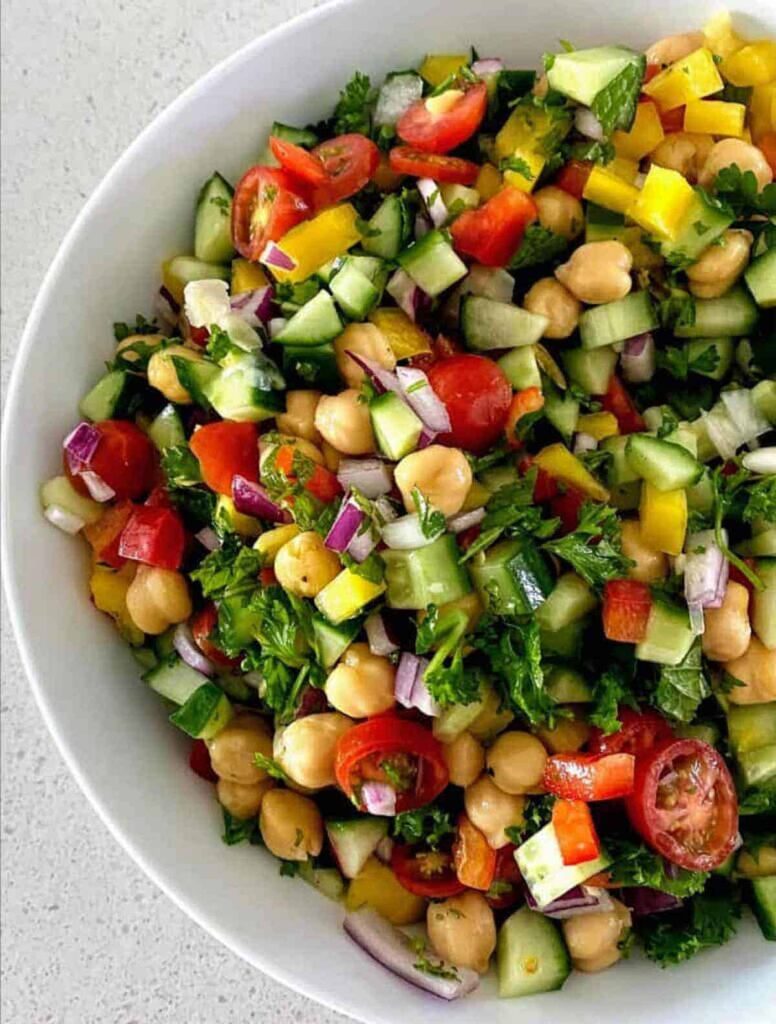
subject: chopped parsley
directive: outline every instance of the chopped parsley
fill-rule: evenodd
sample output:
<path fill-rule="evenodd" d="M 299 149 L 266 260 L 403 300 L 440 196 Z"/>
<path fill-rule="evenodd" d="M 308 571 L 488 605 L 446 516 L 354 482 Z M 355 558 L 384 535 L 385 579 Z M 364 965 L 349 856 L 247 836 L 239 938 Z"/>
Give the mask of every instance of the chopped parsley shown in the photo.
<path fill-rule="evenodd" d="M 674 667 L 666 665 L 661 667 L 653 702 L 663 714 L 680 722 L 687 723 L 692 721 L 702 700 L 712 692 L 703 670 L 700 640 L 696 640 L 681 663 Z"/>
<path fill-rule="evenodd" d="M 287 781 L 287 775 L 280 765 L 274 760 L 256 751 L 253 756 L 255 766 L 264 771 L 270 776 L 281 781 Z"/>
<path fill-rule="evenodd" d="M 608 505 L 585 500 L 581 508 L 578 527 L 573 532 L 544 544 L 544 548 L 570 564 L 575 571 L 592 587 L 600 589 L 607 581 L 624 577 L 632 563 L 621 551 L 620 525 L 616 509 Z"/>
<path fill-rule="evenodd" d="M 393 836 L 409 844 L 417 844 L 422 843 L 433 850 L 437 850 L 444 839 L 455 831 L 451 815 L 448 811 L 434 805 L 427 805 L 418 809 L 399 813 L 393 820 Z"/>
<path fill-rule="evenodd" d="M 714 887 L 691 898 L 682 910 L 666 915 L 647 916 L 639 922 L 638 931 L 647 957 L 664 967 L 684 962 L 705 949 L 723 945 L 734 936 L 741 913 L 740 903 L 732 887 L 721 879 Z"/>
<path fill-rule="evenodd" d="M 446 518 L 441 511 L 434 509 L 424 494 L 423 494 L 417 486 L 412 489 L 411 495 L 419 518 L 421 532 L 426 539 L 434 539 L 446 531 Z"/>
<path fill-rule="evenodd" d="M 432 697 L 443 706 L 454 704 L 469 704 L 478 699 L 480 688 L 480 674 L 464 665 L 463 648 L 468 638 L 467 633 L 469 622 L 466 612 L 458 608 L 452 608 L 440 615 L 435 605 L 429 605 L 424 619 L 418 626 L 416 641 L 416 653 L 421 654 L 435 650 L 424 673 L 423 679 Z"/>

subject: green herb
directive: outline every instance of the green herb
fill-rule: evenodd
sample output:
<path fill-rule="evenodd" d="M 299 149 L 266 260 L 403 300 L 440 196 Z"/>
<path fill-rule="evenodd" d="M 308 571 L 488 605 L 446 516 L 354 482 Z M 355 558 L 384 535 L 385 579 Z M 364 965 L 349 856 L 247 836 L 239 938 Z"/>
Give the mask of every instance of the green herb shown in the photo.
<path fill-rule="evenodd" d="M 412 490 L 411 494 L 420 522 L 420 528 L 424 537 L 428 539 L 434 539 L 446 531 L 446 518 L 441 511 L 434 509 L 424 494 L 415 486 Z"/>
<path fill-rule="evenodd" d="M 520 175 L 528 181 L 533 181 L 535 177 L 528 164 L 524 159 L 514 156 L 508 156 L 499 161 L 499 171 L 511 171 Z"/>
<path fill-rule="evenodd" d="M 661 439 L 665 438 L 674 432 L 678 427 L 680 421 L 672 409 L 668 407 L 663 407 L 661 415 L 661 422 L 656 435 Z"/>
<path fill-rule="evenodd" d="M 664 370 L 677 379 L 684 381 L 690 372 L 702 374 L 713 372 L 719 363 L 719 352 L 716 345 L 710 345 L 691 360 L 689 356 L 689 346 L 676 347 L 670 346 L 657 350 L 657 366 Z"/>
<path fill-rule="evenodd" d="M 651 851 L 643 844 L 631 838 L 617 835 L 602 838 L 602 842 L 613 860 L 609 870 L 613 881 L 625 887 L 642 886 L 659 890 L 681 898 L 685 898 L 701 891 L 704 887 L 709 876 L 707 872 L 692 872 L 682 868 L 678 869 L 669 876 L 666 872 L 666 861 L 658 854 Z"/>
<path fill-rule="evenodd" d="M 161 465 L 168 488 L 190 487 L 202 481 L 199 462 L 187 444 L 166 447 L 161 454 Z"/>
<path fill-rule="evenodd" d="M 371 226 L 369 222 L 360 217 L 357 217 L 355 223 L 356 228 L 363 238 L 372 238 L 379 237 L 383 232 L 379 229 Z"/>
<path fill-rule="evenodd" d="M 413 968 L 426 975 L 447 980 L 458 981 L 460 976 L 457 969 L 452 965 L 441 959 L 432 959 L 424 942 L 420 937 L 406 939 L 418 959 L 413 964 Z"/>
<path fill-rule="evenodd" d="M 606 165 L 612 162 L 616 156 L 614 145 L 609 140 L 601 141 L 588 140 L 583 142 L 575 142 L 569 148 L 568 154 L 570 159 Z"/>
<path fill-rule="evenodd" d="M 258 829 L 257 819 L 255 817 L 245 820 L 234 817 L 226 808 L 222 808 L 223 820 L 223 826 L 222 841 L 227 845 L 231 846 L 247 840 L 251 840 L 254 834 Z"/>
<path fill-rule="evenodd" d="M 776 523 L 776 475 L 771 475 L 755 482 L 749 491 L 747 503 L 743 513 L 743 517 L 748 523 L 760 518 L 770 523 Z"/>
<path fill-rule="evenodd" d="M 665 665 L 661 667 L 654 699 L 655 704 L 662 713 L 683 723 L 688 723 L 692 721 L 702 700 L 709 696 L 711 691 L 703 670 L 700 640 L 696 640 L 681 663 L 674 667 Z"/>
<path fill-rule="evenodd" d="M 270 776 L 281 781 L 287 781 L 288 777 L 280 765 L 275 761 L 259 752 L 255 752 L 253 756 L 254 763 L 256 767 L 264 771 Z"/>
<path fill-rule="evenodd" d="M 739 814 L 743 816 L 760 815 L 776 815 L 776 787 L 769 789 L 751 789 L 747 791 L 739 802 Z"/>
<path fill-rule="evenodd" d="M 223 217 L 229 216 L 231 209 L 231 200 L 221 196 L 213 196 L 209 198 L 209 203 L 218 207 Z"/>
<path fill-rule="evenodd" d="M 505 459 L 510 454 L 510 450 L 504 442 L 499 442 L 491 451 L 481 456 L 476 456 L 471 453 L 465 453 L 473 475 L 475 476 Z"/>
<path fill-rule="evenodd" d="M 523 812 L 523 822 L 518 825 L 509 826 L 504 830 L 510 841 L 516 845 L 520 845 L 527 839 L 550 822 L 552 815 L 552 809 L 556 798 L 550 794 L 546 794 L 539 796 L 528 796 Z"/>
<path fill-rule="evenodd" d="M 444 707 L 453 704 L 469 704 L 478 699 L 480 686 L 479 675 L 464 665 L 463 648 L 467 639 L 468 617 L 462 609 L 450 609 L 440 616 L 437 607 L 429 604 L 424 620 L 418 626 L 416 641 L 416 653 L 423 654 L 434 649 L 434 653 L 424 673 L 423 680 L 433 698 Z"/>
<path fill-rule="evenodd" d="M 113 325 L 113 331 L 116 342 L 120 342 L 133 335 L 143 335 L 159 333 L 159 327 L 155 319 L 149 321 L 142 314 L 137 314 L 134 325 L 130 325 L 124 322 L 115 322 Z"/>
<path fill-rule="evenodd" d="M 300 867 L 302 862 L 298 861 L 293 861 L 285 860 L 280 863 L 279 873 L 281 877 L 296 877 L 299 873 Z"/>
<path fill-rule="evenodd" d="M 537 223 L 531 223 L 526 229 L 521 243 L 509 265 L 510 269 L 519 270 L 556 260 L 566 252 L 569 243 L 564 237 L 553 232 Z"/>
<path fill-rule="evenodd" d="M 260 554 L 252 548 L 243 546 L 235 535 L 230 534 L 225 538 L 221 548 L 209 553 L 190 575 L 191 579 L 200 584 L 204 596 L 220 599 L 227 594 L 252 588 L 255 584 L 262 562 Z"/>
<path fill-rule="evenodd" d="M 422 843 L 433 850 L 437 850 L 442 840 L 455 832 L 450 813 L 434 805 L 427 805 L 418 809 L 399 813 L 395 818 L 393 824 L 393 836 L 409 844 L 415 844 Z"/>
<path fill-rule="evenodd" d="M 596 726 L 604 733 L 608 735 L 619 731 L 622 726 L 618 716 L 619 706 L 625 704 L 637 711 L 638 707 L 621 669 L 616 666 L 608 669 L 597 677 L 593 687 L 593 701 L 592 710 L 587 717 L 591 724 Z"/>
<path fill-rule="evenodd" d="M 608 136 L 618 129 L 629 132 L 634 120 L 646 65 L 645 55 L 638 55 L 603 89 L 595 97 L 591 104 L 590 108 L 601 124 L 604 134 Z"/>
<path fill-rule="evenodd" d="M 645 917 L 638 927 L 646 956 L 664 967 L 686 961 L 704 949 L 723 945 L 734 936 L 741 913 L 740 904 L 732 887 L 720 880 L 713 890 L 700 893 L 692 898 L 684 909 L 666 917 Z"/>
<path fill-rule="evenodd" d="M 670 290 L 669 295 L 658 304 L 658 314 L 662 327 L 669 329 L 680 327 L 692 326 L 695 322 L 695 301 L 692 295 L 683 289 L 675 287 Z"/>
<path fill-rule="evenodd" d="M 617 511 L 608 505 L 585 500 L 580 511 L 579 524 L 575 530 L 565 536 L 544 544 L 544 548 L 569 563 L 588 584 L 598 589 L 610 580 L 625 577 L 632 562 L 622 554 L 620 528 Z"/>
<path fill-rule="evenodd" d="M 304 639 L 305 630 L 299 614 L 299 608 L 292 607 L 290 595 L 279 585 L 274 584 L 268 587 L 257 588 L 252 594 L 249 604 L 250 611 L 256 618 L 254 634 L 261 645 L 263 654 L 280 659 L 289 666 L 302 666 L 305 662 L 305 654 L 300 652 L 300 641 Z M 308 610 L 303 604 L 304 612 Z"/>
<path fill-rule="evenodd" d="M 340 93 L 340 97 L 333 114 L 333 134 L 338 135 L 351 133 L 370 134 L 372 114 L 372 109 L 377 93 L 372 89 L 369 76 L 357 71 Z"/>
<path fill-rule="evenodd" d="M 763 584 L 759 576 L 738 556 L 730 550 L 723 532 L 723 520 L 731 506 L 737 490 L 749 478 L 745 470 L 741 470 L 737 473 L 725 476 L 719 466 L 711 475 L 711 480 L 714 504 L 714 522 L 715 540 L 724 557 L 741 572 L 758 591 L 763 589 Z"/>
<path fill-rule="evenodd" d="M 533 492 L 537 473 L 533 468 L 522 478 L 514 483 L 499 488 L 490 498 L 486 507 L 486 515 L 482 522 L 479 536 L 460 559 L 461 563 L 468 561 L 481 551 L 489 547 L 504 534 L 508 536 L 532 536 L 538 539 L 545 539 L 553 535 L 560 522 L 557 518 L 544 520 L 541 508 L 533 503 Z"/>
<path fill-rule="evenodd" d="M 768 184 L 761 191 L 754 173 L 749 170 L 742 172 L 738 165 L 734 164 L 722 169 L 718 174 L 715 181 L 716 195 L 731 208 L 737 217 L 744 217 L 758 214 L 768 216 L 776 215 L 776 184 Z"/>
<path fill-rule="evenodd" d="M 232 343 L 228 333 L 217 325 L 213 324 L 210 328 L 210 334 L 206 350 L 211 359 L 218 363 L 220 363 L 229 356 L 236 354 L 240 356 L 245 355 L 244 351 Z"/>
<path fill-rule="evenodd" d="M 374 583 L 379 583 L 383 581 L 385 573 L 385 564 L 383 559 L 378 553 L 373 551 L 367 558 L 360 562 L 357 561 L 346 552 L 342 553 L 340 557 L 343 565 L 356 575 L 360 576 Z"/>

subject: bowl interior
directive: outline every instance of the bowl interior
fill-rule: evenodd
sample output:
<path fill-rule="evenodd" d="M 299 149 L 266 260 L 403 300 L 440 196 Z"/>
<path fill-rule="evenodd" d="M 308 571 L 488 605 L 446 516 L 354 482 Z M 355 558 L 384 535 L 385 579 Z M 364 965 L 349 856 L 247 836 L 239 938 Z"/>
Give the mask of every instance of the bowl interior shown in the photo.
<path fill-rule="evenodd" d="M 150 312 L 161 260 L 191 247 L 193 201 L 203 180 L 216 168 L 233 180 L 259 156 L 272 120 L 304 124 L 324 115 L 335 102 L 338 90 L 357 67 L 378 79 L 385 72 L 417 63 L 428 50 L 454 52 L 474 44 L 482 55 L 504 56 L 511 66 L 532 66 L 564 36 L 580 47 L 612 40 L 642 46 L 663 35 L 699 26 L 718 6 L 716 0 L 698 0 L 690 11 L 679 2 L 664 2 L 645 19 L 643 3 L 558 0 L 550 7 L 540 0 L 445 0 L 351 0 L 322 7 L 254 42 L 208 75 L 165 111 L 126 152 L 88 203 L 56 257 L 30 317 L 9 392 L 4 434 L 3 535 L 11 612 L 25 665 L 45 718 L 72 771 L 117 838 L 181 907 L 242 957 L 286 983 L 366 1022 L 490 1019 L 497 1024 L 519 1013 L 525 1024 L 552 1018 L 560 1022 L 701 1020 L 713 1001 L 715 1020 L 730 1012 L 752 1021 L 776 994 L 771 953 L 748 921 L 740 940 L 675 972 L 660 973 L 636 956 L 600 981 L 576 974 L 562 992 L 516 1003 L 498 1001 L 491 978 L 474 998 L 448 1006 L 398 981 L 353 947 L 340 928 L 342 911 L 299 882 L 278 877 L 277 863 L 255 847 L 225 848 L 220 840 L 220 815 L 210 788 L 186 770 L 186 739 L 169 726 L 157 698 L 139 680 L 136 664 L 108 622 L 95 613 L 88 599 L 86 551 L 44 522 L 37 503 L 39 482 L 59 471 L 59 443 L 74 422 L 78 400 L 113 350 L 111 322 Z M 767 0 L 746 0 L 742 30 L 776 29 L 776 12 Z"/>

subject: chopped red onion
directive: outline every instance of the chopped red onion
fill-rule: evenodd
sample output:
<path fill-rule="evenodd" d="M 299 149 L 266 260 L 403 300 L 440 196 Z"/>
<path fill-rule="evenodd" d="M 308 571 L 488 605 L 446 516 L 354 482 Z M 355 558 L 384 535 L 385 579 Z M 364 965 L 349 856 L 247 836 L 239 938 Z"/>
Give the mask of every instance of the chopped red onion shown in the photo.
<path fill-rule="evenodd" d="M 441 707 L 431 694 L 425 681 L 424 675 L 429 663 L 427 659 L 420 659 L 420 665 L 413 686 L 411 701 L 411 706 L 415 707 L 422 713 L 430 717 L 438 717 L 441 713 Z"/>
<path fill-rule="evenodd" d="M 688 605 L 700 608 L 713 608 L 721 606 L 727 586 L 729 571 L 729 565 L 716 541 L 715 532 L 711 530 L 704 530 L 689 535 L 686 542 L 686 556 L 684 572 L 684 595 Z M 699 619 L 696 613 L 696 624 Z"/>
<path fill-rule="evenodd" d="M 652 334 L 648 332 L 626 340 L 620 359 L 623 375 L 630 383 L 643 383 L 650 380 L 654 375 L 656 368 L 656 352 L 654 340 Z"/>
<path fill-rule="evenodd" d="M 258 262 L 263 263 L 269 266 L 288 271 L 294 270 L 296 266 L 295 260 L 287 254 L 278 246 L 273 242 L 269 242 L 265 247 L 259 258 Z"/>
<path fill-rule="evenodd" d="M 429 217 L 434 226 L 438 228 L 443 226 L 448 218 L 448 210 L 441 194 L 439 184 L 431 178 L 422 178 L 417 180 L 416 184 L 418 191 L 423 199 Z"/>
<path fill-rule="evenodd" d="M 206 676 L 211 676 L 216 672 L 213 663 L 204 655 L 195 642 L 188 623 L 181 623 L 176 626 L 173 636 L 173 646 L 184 662 L 192 668 Z"/>
<path fill-rule="evenodd" d="M 379 394 L 392 391 L 404 398 L 401 387 L 397 378 L 392 372 L 387 370 L 374 360 L 366 358 L 351 350 L 346 350 L 346 354 L 364 371 Z"/>
<path fill-rule="evenodd" d="M 180 304 L 165 285 L 162 285 L 159 290 L 159 297 L 165 302 L 173 316 L 177 317 L 181 310 Z"/>
<path fill-rule="evenodd" d="M 387 783 L 369 781 L 362 784 L 360 794 L 361 802 L 368 813 L 380 816 L 396 816 L 396 790 Z"/>
<path fill-rule="evenodd" d="M 598 449 L 598 442 L 594 436 L 584 432 L 579 432 L 575 435 L 573 447 L 573 453 L 577 455 Z"/>
<path fill-rule="evenodd" d="M 375 458 L 369 459 L 342 459 L 338 468 L 337 477 L 343 489 L 347 490 L 352 487 L 356 489 L 368 498 L 373 499 L 389 493 L 393 486 L 393 476 L 391 468 L 384 462 Z"/>
<path fill-rule="evenodd" d="M 588 107 L 578 107 L 575 112 L 575 129 L 582 135 L 593 140 L 601 142 L 605 140 L 605 134 L 602 126 L 600 122 L 593 112 Z"/>
<path fill-rule="evenodd" d="M 271 338 L 273 339 L 282 332 L 288 322 L 286 318 L 280 317 L 276 317 L 269 320 L 267 327 Z"/>
<path fill-rule="evenodd" d="M 459 514 L 448 519 L 447 524 L 448 528 L 452 533 L 457 534 L 469 529 L 480 524 L 484 518 L 486 513 L 484 507 L 482 507 Z"/>
<path fill-rule="evenodd" d="M 102 503 L 106 502 L 112 499 L 116 494 L 115 490 L 102 479 L 99 475 L 92 471 L 88 470 L 82 470 L 79 475 L 89 491 L 91 497 L 96 501 Z"/>
<path fill-rule="evenodd" d="M 388 836 L 384 836 L 379 842 L 375 850 L 375 856 L 383 863 L 389 864 L 393 853 L 394 843 L 392 839 Z"/>
<path fill-rule="evenodd" d="M 415 241 L 418 241 L 430 232 L 432 226 L 430 220 L 422 213 L 418 212 L 415 217 L 413 234 Z"/>
<path fill-rule="evenodd" d="M 421 660 L 418 656 L 408 652 L 402 652 L 397 668 L 394 685 L 394 691 L 397 702 L 404 707 L 409 708 L 413 706 L 412 700 L 415 683 L 421 668 Z"/>
<path fill-rule="evenodd" d="M 45 518 L 53 525 L 67 534 L 74 535 L 78 533 L 85 525 L 85 521 L 81 518 L 59 505 L 50 505 L 45 508 L 44 513 Z"/>
<path fill-rule="evenodd" d="M 411 513 L 384 524 L 381 530 L 382 539 L 389 548 L 396 550 L 412 550 L 430 545 L 438 538 L 438 533 L 429 537 L 424 534 L 419 516 L 415 513 Z"/>
<path fill-rule="evenodd" d="M 232 497 L 237 511 L 243 514 L 274 522 L 285 523 L 290 521 L 290 514 L 274 503 L 261 485 L 238 474 L 234 474 L 232 481 Z"/>
<path fill-rule="evenodd" d="M 365 620 L 364 625 L 371 654 L 386 656 L 399 650 L 398 646 L 389 636 L 382 616 L 379 611 L 374 611 Z"/>
<path fill-rule="evenodd" d="M 336 517 L 324 541 L 325 546 L 331 550 L 341 553 L 347 551 L 351 543 L 356 536 L 365 518 L 365 514 L 349 494 L 342 501 Z"/>
<path fill-rule="evenodd" d="M 776 475 L 776 446 L 769 446 L 748 453 L 743 456 L 742 461 L 743 466 L 751 472 L 765 476 Z"/>
<path fill-rule="evenodd" d="M 432 444 L 436 440 L 437 433 L 424 426 L 417 443 L 417 450 L 421 450 Z"/>
<path fill-rule="evenodd" d="M 673 910 L 683 907 L 682 900 L 671 894 L 663 891 L 647 887 L 624 887 L 621 892 L 621 900 L 631 911 L 635 918 Z"/>
<path fill-rule="evenodd" d="M 367 528 L 356 532 L 349 544 L 347 548 L 347 553 L 358 563 L 365 561 L 377 545 L 379 538 L 376 531 L 371 525 Z"/>
<path fill-rule="evenodd" d="M 253 328 L 267 324 L 272 318 L 273 291 L 270 285 L 231 297 L 230 303 L 231 310 L 242 318 Z"/>
<path fill-rule="evenodd" d="M 221 542 L 215 531 L 210 527 L 204 527 L 195 534 L 195 538 L 209 551 L 218 550 L 221 546 Z"/>
<path fill-rule="evenodd" d="M 451 423 L 446 407 L 433 390 L 427 376 L 422 370 L 405 366 L 399 366 L 395 372 L 406 402 L 420 418 L 428 430 L 437 433 L 443 433 L 452 430 Z"/>
<path fill-rule="evenodd" d="M 555 900 L 540 908 L 529 888 L 525 887 L 526 904 L 533 910 L 537 910 L 546 916 L 556 919 L 561 920 L 576 916 L 610 910 L 612 906 L 611 898 L 606 889 L 589 886 L 582 885 L 574 887 Z"/>
<path fill-rule="evenodd" d="M 485 75 L 496 74 L 504 70 L 504 64 L 502 59 L 498 58 L 483 58 L 476 61 L 470 66 L 475 75 L 481 77 Z"/>
<path fill-rule="evenodd" d="M 63 447 L 71 473 L 76 474 L 80 473 L 84 467 L 88 466 L 101 440 L 101 433 L 91 424 L 82 420 L 63 441 Z"/>
<path fill-rule="evenodd" d="M 394 272 L 385 289 L 396 302 L 399 307 L 415 322 L 419 311 L 426 307 L 431 302 L 430 298 L 409 276 L 405 271 L 400 268 Z"/>

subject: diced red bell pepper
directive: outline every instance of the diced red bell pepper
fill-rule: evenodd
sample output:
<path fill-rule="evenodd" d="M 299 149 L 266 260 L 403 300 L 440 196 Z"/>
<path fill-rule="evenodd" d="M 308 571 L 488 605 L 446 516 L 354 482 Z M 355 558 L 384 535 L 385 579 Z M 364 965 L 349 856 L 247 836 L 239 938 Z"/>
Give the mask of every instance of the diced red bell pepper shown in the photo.
<path fill-rule="evenodd" d="M 581 201 L 584 189 L 593 167 L 591 162 L 572 160 L 559 171 L 554 183 L 557 187 Z"/>
<path fill-rule="evenodd" d="M 218 782 L 218 776 L 213 770 L 207 745 L 204 740 L 196 739 L 192 745 L 189 757 L 189 766 L 193 772 L 206 781 L 213 783 Z"/>
<path fill-rule="evenodd" d="M 124 558 L 165 569 L 177 570 L 181 564 L 186 540 L 184 526 L 178 513 L 168 508 L 142 506 L 134 509 L 121 535 L 119 546 L 119 554 Z"/>
<path fill-rule="evenodd" d="M 262 587 L 268 587 L 277 584 L 278 581 L 273 568 L 269 566 L 266 566 L 261 569 L 259 573 L 259 580 Z"/>
<path fill-rule="evenodd" d="M 646 65 L 643 84 L 648 84 L 662 70 L 660 65 L 656 63 L 649 63 Z M 650 97 L 645 96 L 644 100 L 650 100 Z"/>
<path fill-rule="evenodd" d="M 636 408 L 630 395 L 615 373 L 611 378 L 605 395 L 600 398 L 603 410 L 612 413 L 617 420 L 620 434 L 627 434 L 645 431 L 645 423 L 641 415 Z"/>
<path fill-rule="evenodd" d="M 559 493 L 558 482 L 544 470 L 539 467 L 534 485 L 533 498 L 536 503 L 545 503 L 555 497 Z M 523 455 L 518 462 L 518 469 L 521 475 L 527 475 L 528 471 L 533 467 L 534 463 L 533 457 L 529 455 Z"/>
<path fill-rule="evenodd" d="M 568 866 L 579 864 L 597 858 L 600 853 L 600 842 L 596 832 L 589 806 L 584 801 L 559 799 L 554 803 L 552 811 L 552 822 L 561 852 L 563 863 Z"/>
<path fill-rule="evenodd" d="M 545 789 L 564 800 L 596 801 L 613 799 L 626 796 L 634 790 L 635 756 L 625 753 L 605 755 L 568 754 L 551 755 L 546 761 L 543 779 Z"/>
<path fill-rule="evenodd" d="M 645 583 L 633 580 L 621 579 L 607 582 L 604 588 L 602 617 L 605 636 L 610 640 L 626 643 L 639 643 L 644 639 L 652 606 L 652 598 L 649 586 Z"/>
<path fill-rule="evenodd" d="M 571 533 L 578 527 L 581 507 L 586 499 L 585 495 L 577 489 L 567 486 L 564 493 L 559 493 L 550 500 L 550 508 L 552 515 L 561 519 L 563 534 Z"/>

